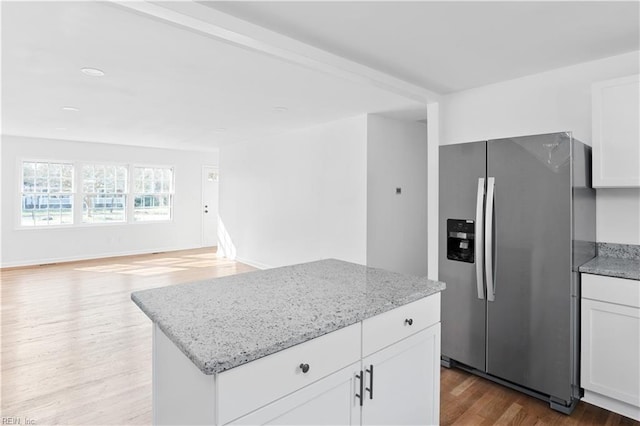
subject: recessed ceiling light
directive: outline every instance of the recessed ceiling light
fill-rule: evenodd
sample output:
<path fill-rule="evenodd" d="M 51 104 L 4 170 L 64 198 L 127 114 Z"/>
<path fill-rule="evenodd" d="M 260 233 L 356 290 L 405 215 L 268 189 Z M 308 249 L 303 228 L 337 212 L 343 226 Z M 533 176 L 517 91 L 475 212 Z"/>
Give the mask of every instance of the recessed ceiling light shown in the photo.
<path fill-rule="evenodd" d="M 100 77 L 105 75 L 105 73 L 101 70 L 96 68 L 92 68 L 86 67 L 88 68 L 82 68 L 81 71 L 86 75 L 94 77 Z"/>
<path fill-rule="evenodd" d="M 70 106 L 64 106 L 63 105 L 62 110 L 67 111 L 79 112 L 79 108 L 74 107 Z"/>
<path fill-rule="evenodd" d="M 288 111 L 288 108 L 284 106 L 274 106 L 273 109 L 278 112 L 284 112 Z"/>

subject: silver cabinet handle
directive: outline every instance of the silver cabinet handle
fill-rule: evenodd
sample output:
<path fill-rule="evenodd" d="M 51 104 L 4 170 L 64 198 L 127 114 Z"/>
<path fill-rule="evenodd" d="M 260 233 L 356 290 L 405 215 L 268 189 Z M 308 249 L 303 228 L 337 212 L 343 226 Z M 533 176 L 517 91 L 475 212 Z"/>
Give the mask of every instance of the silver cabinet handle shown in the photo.
<path fill-rule="evenodd" d="M 478 181 L 476 210 L 475 229 L 475 259 L 476 273 L 477 295 L 479 299 L 484 299 L 483 272 L 483 225 L 484 227 L 483 218 L 484 190 L 485 182 L 485 178 L 479 178 Z"/>
<path fill-rule="evenodd" d="M 487 287 L 487 301 L 495 301 L 495 286 L 493 266 L 493 231 L 494 209 L 495 187 L 495 177 L 488 177 L 487 182 L 487 195 L 485 221 L 485 245 L 484 249 L 486 281 Z"/>

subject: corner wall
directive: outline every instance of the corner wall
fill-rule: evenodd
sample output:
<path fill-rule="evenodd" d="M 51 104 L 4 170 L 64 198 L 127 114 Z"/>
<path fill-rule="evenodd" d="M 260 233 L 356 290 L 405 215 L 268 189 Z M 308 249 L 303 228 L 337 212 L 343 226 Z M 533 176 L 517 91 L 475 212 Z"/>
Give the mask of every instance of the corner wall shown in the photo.
<path fill-rule="evenodd" d="M 563 131 L 571 131 L 578 140 L 591 145 L 591 84 L 595 82 L 640 73 L 640 51 L 626 54 L 585 63 L 456 93 L 444 96 L 441 107 L 441 144 L 446 144 L 515 136 Z M 597 240 L 601 242 L 632 244 L 640 244 L 640 189 L 597 189 Z"/>
<path fill-rule="evenodd" d="M 80 142 L 19 137 L 3 135 L 0 147 L 2 172 L 1 201 L 2 267 L 39 264 L 75 260 L 201 247 L 202 233 L 201 229 L 202 165 L 218 165 L 218 152 L 196 152 Z M 20 161 L 24 159 L 59 160 L 151 165 L 169 165 L 175 168 L 174 218 L 172 222 L 157 223 L 115 224 L 48 228 L 17 229 L 20 204 Z"/>
<path fill-rule="evenodd" d="M 223 250 L 227 256 L 260 267 L 274 267 L 327 258 L 335 258 L 362 264 L 366 263 L 366 116 L 362 115 L 259 140 L 220 148 L 220 201 L 219 250 Z"/>
<path fill-rule="evenodd" d="M 423 276 L 427 275 L 427 130 L 425 123 L 405 122 L 376 115 L 369 115 L 367 122 L 367 265 L 403 273 Z M 396 195 L 396 188 L 401 188 L 401 193 Z"/>

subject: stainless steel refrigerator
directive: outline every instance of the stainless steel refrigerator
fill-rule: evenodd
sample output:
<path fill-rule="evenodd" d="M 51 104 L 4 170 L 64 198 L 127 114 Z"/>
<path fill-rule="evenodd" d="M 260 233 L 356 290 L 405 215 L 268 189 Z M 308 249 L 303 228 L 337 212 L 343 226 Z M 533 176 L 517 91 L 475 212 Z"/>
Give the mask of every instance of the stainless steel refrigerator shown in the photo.
<path fill-rule="evenodd" d="M 581 395 L 579 384 L 579 277 L 577 267 L 595 256 L 595 192 L 591 187 L 591 148 L 572 138 L 571 133 L 556 133 L 442 146 L 439 152 L 439 278 L 448 285 L 442 296 L 442 365 L 459 367 L 548 401 L 554 409 L 570 414 Z"/>

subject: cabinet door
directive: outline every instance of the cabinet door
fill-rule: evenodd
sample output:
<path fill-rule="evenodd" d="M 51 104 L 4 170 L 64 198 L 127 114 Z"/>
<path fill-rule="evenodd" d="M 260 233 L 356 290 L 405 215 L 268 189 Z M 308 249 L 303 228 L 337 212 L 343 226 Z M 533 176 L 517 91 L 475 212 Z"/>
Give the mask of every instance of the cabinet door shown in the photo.
<path fill-rule="evenodd" d="M 356 363 L 318 381 L 230 423 L 230 424 L 261 425 L 359 425 L 361 411 L 359 402 L 355 396 L 359 389 L 359 382 L 356 376 L 359 372 L 360 363 Z"/>
<path fill-rule="evenodd" d="M 373 364 L 373 381 L 370 372 L 365 372 L 365 386 L 373 391 L 365 391 L 365 398 L 362 413 L 362 425 L 390 424 L 399 425 L 407 424 L 416 425 L 431 425 L 439 423 L 439 395 L 440 371 L 439 367 L 440 351 L 440 324 L 438 323 L 395 344 L 366 357 L 363 361 L 363 369 L 370 370 Z"/>
<path fill-rule="evenodd" d="M 640 75 L 627 77 L 603 82 L 595 83 L 592 90 L 593 114 L 593 187 L 640 187 Z"/>
<path fill-rule="evenodd" d="M 634 307 L 621 305 L 593 300 L 582 299 L 582 349 L 581 384 L 586 389 L 640 408 L 640 383 L 638 379 L 640 375 L 640 309 Z"/>

